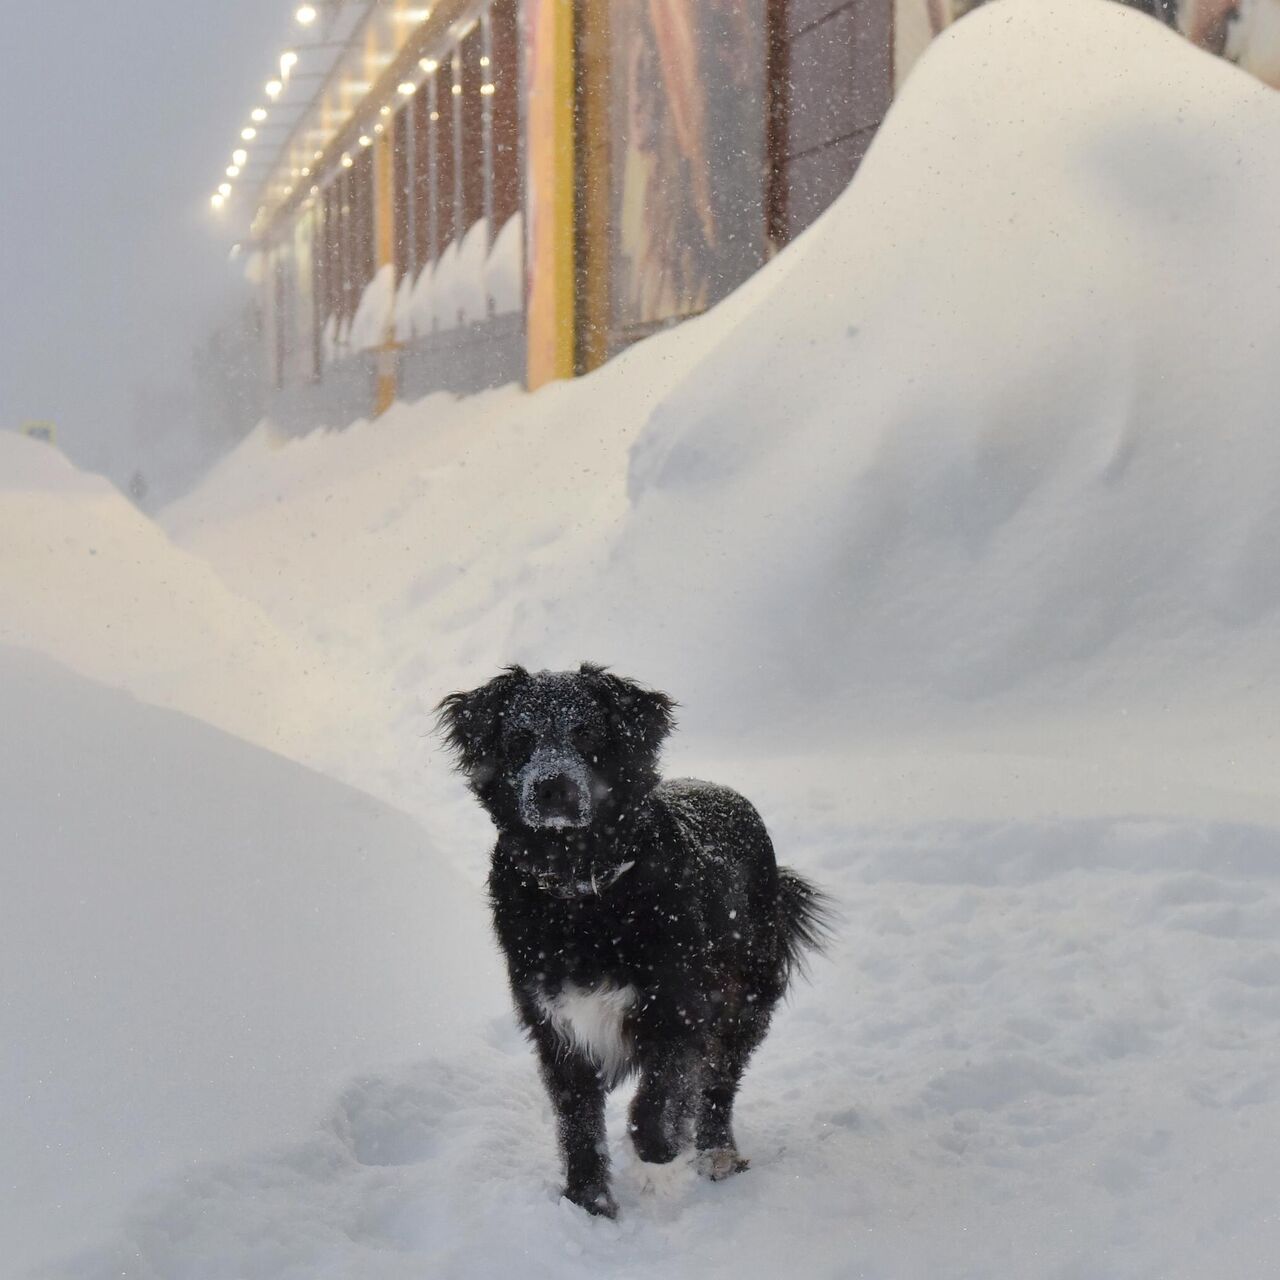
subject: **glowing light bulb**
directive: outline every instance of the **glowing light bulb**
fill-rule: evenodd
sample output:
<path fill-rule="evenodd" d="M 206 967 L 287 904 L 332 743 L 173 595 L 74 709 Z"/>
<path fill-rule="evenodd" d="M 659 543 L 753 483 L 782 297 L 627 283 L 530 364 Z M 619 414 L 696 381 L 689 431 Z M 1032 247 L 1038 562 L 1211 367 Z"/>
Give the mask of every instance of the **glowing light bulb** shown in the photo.
<path fill-rule="evenodd" d="M 358 140 L 361 147 L 369 147 L 372 143 L 372 139 L 367 135 L 361 135 Z"/>
<path fill-rule="evenodd" d="M 232 178 L 239 177 L 241 170 L 239 166 L 234 164 L 229 166 L 225 170 L 227 177 Z"/>
<path fill-rule="evenodd" d="M 484 96 L 492 96 L 495 92 L 496 85 L 492 83 L 485 83 L 480 86 L 480 93 Z"/>
<path fill-rule="evenodd" d="M 232 192 L 232 187 L 230 183 L 223 182 L 218 189 L 219 193 L 225 198 L 229 197 Z"/>
<path fill-rule="evenodd" d="M 261 107 L 256 107 L 251 113 L 251 119 L 258 123 L 264 122 L 267 118 L 268 114 L 266 110 Z"/>
<path fill-rule="evenodd" d="M 417 86 L 411 82 L 405 81 L 398 85 L 398 92 L 402 95 L 407 97 L 412 95 L 416 92 Z"/>
<path fill-rule="evenodd" d="M 287 78 L 290 72 L 297 64 L 299 60 L 299 55 L 294 51 L 290 50 L 283 53 L 280 58 L 279 63 L 282 78 Z"/>
<path fill-rule="evenodd" d="M 479 65 L 483 68 L 487 68 L 490 64 L 490 57 L 487 55 L 482 55 L 479 60 Z"/>
<path fill-rule="evenodd" d="M 241 138 L 246 141 L 252 141 L 257 135 L 257 130 L 251 126 L 244 128 L 241 132 Z"/>
<path fill-rule="evenodd" d="M 434 74 L 438 68 L 439 64 L 437 60 L 430 58 L 424 58 L 420 60 L 420 67 L 428 74 Z"/>
<path fill-rule="evenodd" d="M 242 166 L 246 164 L 248 157 L 247 151 L 243 149 L 238 149 L 233 152 L 232 161 L 237 166 Z"/>
<path fill-rule="evenodd" d="M 349 153 L 344 153 L 341 159 L 341 165 L 345 168 L 351 168 L 354 163 L 353 159 Z"/>
<path fill-rule="evenodd" d="M 223 205 L 225 201 L 225 197 L 219 192 L 211 196 L 211 204 L 216 209 L 220 209 Z"/>
<path fill-rule="evenodd" d="M 265 84 L 265 91 L 269 98 L 273 100 L 279 97 L 283 90 L 283 82 L 279 79 L 274 78 Z"/>
<path fill-rule="evenodd" d="M 460 83 L 455 83 L 452 87 L 452 92 L 455 96 L 462 94 L 462 87 Z"/>
<path fill-rule="evenodd" d="M 315 22 L 318 16 L 318 12 L 314 5 L 308 4 L 302 4 L 295 12 L 295 19 L 300 25 L 309 26 Z"/>

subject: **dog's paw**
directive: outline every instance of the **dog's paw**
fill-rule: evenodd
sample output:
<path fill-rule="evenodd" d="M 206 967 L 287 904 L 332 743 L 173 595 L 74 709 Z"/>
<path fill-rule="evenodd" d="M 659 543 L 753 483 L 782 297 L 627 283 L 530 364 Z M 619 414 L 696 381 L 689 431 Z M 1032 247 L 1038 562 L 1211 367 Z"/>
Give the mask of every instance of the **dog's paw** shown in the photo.
<path fill-rule="evenodd" d="M 579 1188 L 566 1187 L 562 1193 L 562 1197 L 594 1216 L 616 1219 L 618 1215 L 618 1207 L 608 1188 L 593 1187 Z"/>
<path fill-rule="evenodd" d="M 739 1155 L 735 1148 L 723 1147 L 699 1151 L 697 1158 L 697 1168 L 700 1175 L 714 1181 L 722 1181 L 749 1168 L 749 1161 Z"/>
<path fill-rule="evenodd" d="M 647 1164 L 664 1165 L 673 1162 L 680 1153 L 680 1145 L 673 1137 L 658 1126 L 638 1126 L 632 1123 L 631 1130 L 632 1144 L 638 1158 Z"/>

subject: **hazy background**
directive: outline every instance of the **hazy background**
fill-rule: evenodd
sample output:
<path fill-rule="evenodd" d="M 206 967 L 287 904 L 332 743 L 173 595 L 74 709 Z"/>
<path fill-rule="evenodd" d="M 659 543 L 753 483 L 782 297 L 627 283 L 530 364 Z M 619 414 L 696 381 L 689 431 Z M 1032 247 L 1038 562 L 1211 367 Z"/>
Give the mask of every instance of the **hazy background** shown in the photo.
<path fill-rule="evenodd" d="M 123 485 L 141 464 L 153 491 L 180 484 L 195 455 L 228 430 L 226 404 L 195 371 L 196 353 L 249 296 L 238 265 L 228 261 L 229 247 L 246 231 L 246 195 L 218 217 L 208 203 L 279 53 L 293 39 L 292 5 L 275 0 L 219 0 L 206 4 L 143 0 L 98 5 L 81 0 L 42 0 L 4 6 L 5 68 L 0 80 L 0 111 L 9 123 L 9 172 L 0 213 L 0 430 L 37 417 L 56 421 L 61 445 L 79 464 L 105 471 Z"/>

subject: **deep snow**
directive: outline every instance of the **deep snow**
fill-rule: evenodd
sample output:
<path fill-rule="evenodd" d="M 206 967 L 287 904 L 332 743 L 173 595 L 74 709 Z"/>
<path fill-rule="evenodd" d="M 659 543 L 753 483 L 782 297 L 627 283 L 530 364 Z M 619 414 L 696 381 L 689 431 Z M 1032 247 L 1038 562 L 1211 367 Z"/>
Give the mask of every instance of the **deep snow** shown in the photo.
<path fill-rule="evenodd" d="M 472 992 L 488 995 L 498 980 L 493 958 L 474 942 L 485 926 L 480 901 L 442 861 L 426 858 L 418 825 L 361 794 L 175 712 L 150 707 L 25 650 L 0 648 L 0 813 L 4 813 L 5 885 L 0 900 L 0 1083 L 5 1135 L 0 1220 L 5 1276 L 55 1249 L 91 1244 L 110 1230 L 130 1200 L 160 1175 L 190 1175 L 195 1161 L 235 1155 L 303 1133 L 348 1074 L 447 1045 L 473 1016 Z M 466 973 L 454 972 L 453 958 L 467 948 Z"/>
<path fill-rule="evenodd" d="M 1137 14 L 1088 3 L 1011 3 L 959 23 L 921 61 L 847 194 L 803 237 L 711 315 L 644 344 L 586 380 L 526 398 L 508 390 L 459 404 L 438 396 L 335 438 L 319 435 L 272 451 L 264 430 L 164 517 L 167 529 L 273 614 L 366 662 L 372 647 L 414 717 L 440 688 L 480 679 L 501 660 L 555 666 L 588 654 L 644 675 L 685 703 L 685 727 L 758 757 L 812 747 L 878 759 L 929 750 L 966 766 L 940 765 L 929 790 L 984 817 L 1008 813 L 1008 758 L 1055 759 L 1069 778 L 1066 810 L 1219 812 L 1223 802 L 1276 821 L 1273 728 L 1280 706 L 1269 666 L 1279 640 L 1276 584 L 1280 289 L 1274 228 L 1280 197 L 1280 112 L 1275 93 Z M 1038 814 L 1059 795 L 1051 769 L 1019 812 Z M 918 813 L 922 797 L 909 788 L 895 817 Z M 400 804 L 417 787 L 392 783 Z"/>
<path fill-rule="evenodd" d="M 25 443 L 0 453 L 0 529 L 29 533 L 22 562 L 0 562 L 0 639 L 51 655 L 79 676 L 17 654 L 0 658 L 0 691 L 24 726 L 0 779 L 4 809 L 26 815 L 10 913 L 26 926 L 15 953 L 38 968 L 0 1007 L 71 1080 L 34 1114 L 18 1089 L 4 1089 L 41 1169 L 40 1136 L 66 1113 L 82 1149 L 108 1153 L 64 1176 L 79 1195 L 111 1186 L 106 1167 L 130 1171 L 75 1232 L 37 1191 L 19 1209 L 30 1256 L 87 1246 L 43 1275 L 103 1279 L 697 1275 L 1091 1280 L 1274 1276 L 1279 1260 L 1280 794 L 1271 657 L 1280 641 L 1270 557 L 1277 542 L 1280 100 L 1136 13 L 1089 0 L 1000 0 L 954 26 L 922 59 L 849 192 L 807 235 L 719 308 L 571 385 L 398 407 L 379 422 L 279 445 L 263 427 L 154 528 Z M 836 893 L 846 917 L 838 946 L 782 1013 L 746 1080 L 738 1129 L 751 1172 L 713 1187 L 682 1166 L 653 1181 L 627 1157 L 619 1101 L 610 1116 L 623 1220 L 599 1223 L 559 1203 L 552 1127 L 528 1050 L 516 1034 L 480 911 L 486 827 L 426 734 L 436 698 L 512 659 L 561 667 L 589 656 L 668 688 L 685 704 L 670 766 L 742 787 L 761 808 L 783 856 Z M 150 974 L 152 999 L 119 1005 L 101 1078 L 57 1050 L 61 964 L 71 1018 L 91 1018 L 94 990 L 123 991 Z M 186 985 L 202 993 L 201 1035 L 229 1027 L 240 1047 L 169 1093 Z M 206 720 L 375 794 L 423 824 L 186 719 L 84 684 L 86 676 Z M 140 900 L 152 911 L 77 952 L 49 939 L 80 883 L 96 930 Z M 256 864 L 275 868 L 270 891 L 242 918 L 242 887 Z M 56 610 L 79 591 L 90 603 L 82 632 Z M 198 1142 L 174 1137 L 168 1117 L 190 1110 Z M 84 572 L 88 549 L 109 531 L 117 549 Z M 256 965 L 274 984 L 261 1004 L 246 973 Z M 154 788 L 126 801 L 125 776 Z M 111 1155 L 127 1130 L 136 1159 Z"/>

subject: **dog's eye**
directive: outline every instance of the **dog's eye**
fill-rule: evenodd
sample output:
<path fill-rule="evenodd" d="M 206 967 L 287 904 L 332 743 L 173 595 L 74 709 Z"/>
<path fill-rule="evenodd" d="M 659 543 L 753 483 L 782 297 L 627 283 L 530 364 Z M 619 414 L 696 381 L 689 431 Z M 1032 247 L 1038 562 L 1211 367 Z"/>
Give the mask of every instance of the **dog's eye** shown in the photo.
<path fill-rule="evenodd" d="M 532 751 L 534 744 L 534 735 L 529 730 L 518 730 L 510 734 L 508 741 L 508 749 L 514 758 L 526 758 Z"/>
<path fill-rule="evenodd" d="M 599 739 L 599 735 L 595 726 L 585 722 L 573 726 L 572 737 L 581 750 L 597 746 Z"/>

